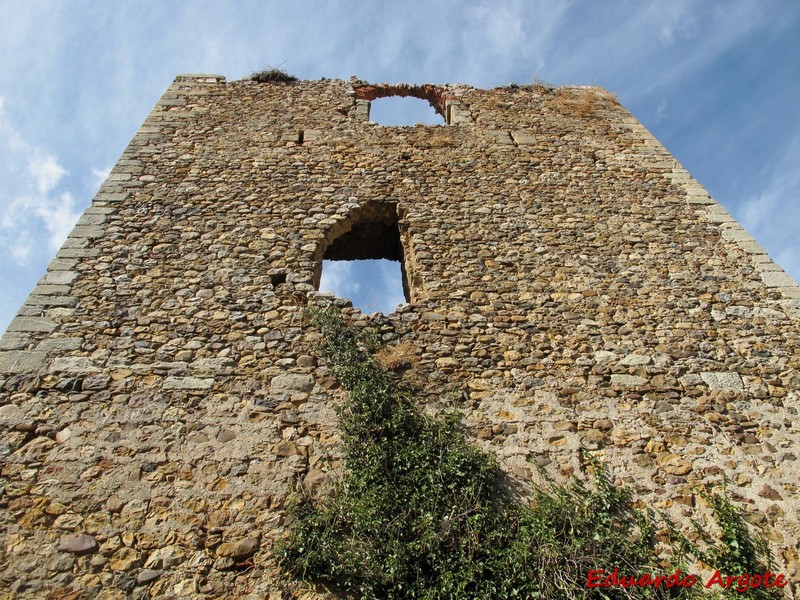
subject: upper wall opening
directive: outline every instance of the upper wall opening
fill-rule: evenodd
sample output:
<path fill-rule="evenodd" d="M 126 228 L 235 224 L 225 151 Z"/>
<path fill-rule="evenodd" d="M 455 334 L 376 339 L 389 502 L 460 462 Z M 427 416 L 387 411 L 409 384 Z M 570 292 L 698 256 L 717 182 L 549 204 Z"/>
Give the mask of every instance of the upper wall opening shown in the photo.
<path fill-rule="evenodd" d="M 388 97 L 372 101 L 370 105 L 369 120 L 382 126 L 412 126 L 417 124 L 430 125 L 445 125 L 445 120 L 430 104 L 423 100 L 410 97 Z"/>
<path fill-rule="evenodd" d="M 367 121 L 370 117 L 370 102 L 384 98 L 413 98 L 426 101 L 443 120 L 447 124 L 457 124 L 470 122 L 471 120 L 453 94 L 445 88 L 429 84 L 420 85 L 400 84 L 393 85 L 387 84 L 377 84 L 373 85 L 365 85 L 355 88 L 356 107 L 354 113 L 357 119 Z M 427 124 L 433 124 L 437 122 L 417 118 L 416 121 L 399 123 L 404 125 L 419 122 Z M 394 125 L 398 123 L 377 121 L 379 124 Z"/>

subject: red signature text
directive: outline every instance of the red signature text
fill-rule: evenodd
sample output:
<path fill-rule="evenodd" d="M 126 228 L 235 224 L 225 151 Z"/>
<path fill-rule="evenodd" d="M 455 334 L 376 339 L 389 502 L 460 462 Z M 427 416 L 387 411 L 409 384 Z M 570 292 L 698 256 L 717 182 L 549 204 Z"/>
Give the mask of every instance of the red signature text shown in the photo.
<path fill-rule="evenodd" d="M 599 569 L 589 571 L 586 584 L 586 588 L 605 588 L 618 587 L 622 588 L 641 587 L 650 587 L 657 588 L 663 585 L 667 588 L 679 587 L 690 588 L 697 582 L 697 576 L 689 574 L 682 574 L 679 568 L 673 574 L 655 576 L 648 574 L 638 576 L 632 575 L 620 575 L 618 568 L 610 572 Z M 768 570 L 763 574 L 743 574 L 736 576 L 723 575 L 717 569 L 704 585 L 705 588 L 717 587 L 734 590 L 741 593 L 761 587 L 767 589 L 775 587 L 780 588 L 786 586 L 788 582 L 783 574 L 773 574 Z"/>

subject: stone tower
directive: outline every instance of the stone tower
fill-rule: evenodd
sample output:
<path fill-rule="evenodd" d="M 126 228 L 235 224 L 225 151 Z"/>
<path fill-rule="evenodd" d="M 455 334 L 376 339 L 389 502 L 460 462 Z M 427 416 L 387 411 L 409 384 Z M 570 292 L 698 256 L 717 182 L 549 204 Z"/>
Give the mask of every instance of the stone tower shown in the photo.
<path fill-rule="evenodd" d="M 364 315 L 346 308 L 355 326 L 375 325 L 399 358 L 393 362 L 420 387 L 420 401 L 462 409 L 471 436 L 498 456 L 503 468 L 522 485 L 536 480 L 535 462 L 560 478 L 579 470 L 579 447 L 590 451 L 645 504 L 668 512 L 679 525 L 704 515 L 697 491 L 728 477 L 731 492 L 773 544 L 781 572 L 798 579 L 798 404 L 800 400 L 800 289 L 614 98 L 598 88 L 519 86 L 480 90 L 458 85 L 370 85 L 354 79 L 283 83 L 231 82 L 209 74 L 178 76 L 145 121 L 8 330 L 0 347 L 0 454 L 0 597 L 63 598 L 279 598 L 286 585 L 274 563 L 273 546 L 283 533 L 287 502 L 299 485 L 319 492 L 338 465 L 335 404 L 343 393 L 328 373 L 303 320 L 303 308 L 316 297 L 323 259 L 382 258 L 401 260 L 407 303 L 390 315 Z M 370 101 L 391 94 L 427 99 L 447 120 L 443 126 L 383 127 L 368 122 Z"/>

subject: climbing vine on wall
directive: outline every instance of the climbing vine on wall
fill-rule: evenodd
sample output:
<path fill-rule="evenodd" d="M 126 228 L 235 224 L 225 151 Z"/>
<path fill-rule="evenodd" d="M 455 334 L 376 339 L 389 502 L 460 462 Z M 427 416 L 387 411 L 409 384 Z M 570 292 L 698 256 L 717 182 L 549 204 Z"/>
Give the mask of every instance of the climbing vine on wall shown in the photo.
<path fill-rule="evenodd" d="M 701 593 L 702 581 L 691 587 L 667 584 L 667 577 L 678 572 L 682 552 L 699 552 L 685 537 L 675 534 L 677 564 L 666 565 L 656 562 L 652 516 L 632 509 L 630 491 L 614 487 L 603 469 L 596 465 L 590 486 L 576 480 L 564 487 L 551 482 L 533 492 L 529 503 L 520 502 L 510 491 L 493 456 L 468 442 L 458 413 L 431 416 L 423 413 L 374 361 L 364 340 L 348 327 L 336 309 L 328 306 L 311 311 L 310 322 L 323 333 L 323 350 L 332 371 L 350 393 L 339 411 L 345 469 L 340 481 L 323 498 L 298 497 L 289 537 L 277 552 L 283 568 L 296 577 L 321 583 L 367 598 L 477 599 L 482 598 L 629 598 L 693 597 Z M 724 497 L 716 507 L 726 534 L 699 558 L 749 572 L 763 571 L 758 548 L 740 514 Z M 623 577 L 634 577 L 634 585 L 590 586 L 591 581 L 601 581 L 616 570 Z M 736 597 L 772 597 L 761 588 Z M 662 584 L 647 585 L 660 575 Z"/>

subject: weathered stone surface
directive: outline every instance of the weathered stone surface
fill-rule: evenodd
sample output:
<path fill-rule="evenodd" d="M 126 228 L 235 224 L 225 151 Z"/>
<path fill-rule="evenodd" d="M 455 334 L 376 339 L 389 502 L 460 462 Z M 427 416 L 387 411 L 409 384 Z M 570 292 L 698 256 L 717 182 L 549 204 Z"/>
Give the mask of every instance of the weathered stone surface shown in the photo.
<path fill-rule="evenodd" d="M 33 295 L 43 295 L 64 296 L 69 295 L 70 289 L 70 285 L 56 285 L 38 284 L 31 293 Z"/>
<path fill-rule="evenodd" d="M 649 364 L 652 362 L 652 358 L 648 356 L 644 355 L 636 354 L 630 354 L 621 359 L 620 362 L 621 365 L 632 366 L 640 366 Z"/>
<path fill-rule="evenodd" d="M 83 380 L 82 387 L 82 391 L 99 391 L 107 388 L 111 380 L 110 376 L 103 374 L 98 374 L 87 377 Z"/>
<path fill-rule="evenodd" d="M 21 350 L 26 348 L 30 341 L 30 335 L 23 333 L 11 332 L 7 332 L 0 339 L 0 350 Z"/>
<path fill-rule="evenodd" d="M 246 559 L 253 555 L 258 549 L 260 545 L 260 540 L 256 537 L 249 537 L 233 542 L 227 542 L 220 545 L 217 550 L 217 555 L 221 557 L 231 558 L 237 561 Z"/>
<path fill-rule="evenodd" d="M 36 346 L 36 350 L 47 353 L 58 354 L 80 349 L 83 339 L 79 337 L 61 337 L 57 338 L 50 338 L 43 340 Z"/>
<path fill-rule="evenodd" d="M 108 566 L 115 571 L 128 571 L 138 564 L 139 560 L 139 554 L 135 549 L 127 547 L 123 547 L 116 551 L 108 562 Z"/>
<path fill-rule="evenodd" d="M 329 479 L 328 475 L 319 469 L 310 469 L 303 480 L 303 485 L 306 490 L 312 493 L 314 493 L 325 487 Z"/>
<path fill-rule="evenodd" d="M 604 351 L 596 351 L 594 355 L 595 362 L 599 365 L 608 364 L 614 362 L 618 359 L 618 355 L 614 352 Z"/>
<path fill-rule="evenodd" d="M 611 380 L 612 384 L 623 386 L 638 386 L 643 385 L 647 383 L 647 378 L 641 376 L 620 374 L 615 374 L 611 376 Z"/>
<path fill-rule="evenodd" d="M 108 498 L 106 502 L 106 507 L 110 512 L 115 513 L 121 511 L 125 504 L 124 500 L 115 494 Z"/>
<path fill-rule="evenodd" d="M 43 285 L 69 285 L 74 281 L 78 274 L 74 271 L 50 271 L 38 282 Z"/>
<path fill-rule="evenodd" d="M 77 238 L 97 238 L 103 236 L 105 230 L 102 226 L 86 225 L 81 225 L 79 224 L 74 227 L 70 234 L 70 237 Z"/>
<path fill-rule="evenodd" d="M 46 353 L 35 351 L 2 351 L 0 354 L 0 373 L 5 374 L 17 374 L 34 373 L 44 366 L 46 358 Z"/>
<path fill-rule="evenodd" d="M 95 225 L 100 225 L 106 221 L 106 213 L 99 212 L 96 208 L 94 209 L 90 208 L 81 216 L 76 225 L 80 226 Z"/>
<path fill-rule="evenodd" d="M 274 377 L 271 381 L 270 388 L 273 393 L 286 392 L 309 392 L 313 389 L 315 381 L 313 376 L 304 374 L 287 374 Z"/>
<path fill-rule="evenodd" d="M 770 287 L 787 287 L 796 286 L 796 283 L 792 277 L 783 271 L 769 271 L 761 273 L 761 277 L 765 284 Z"/>
<path fill-rule="evenodd" d="M 189 367 L 194 373 L 208 373 L 213 374 L 226 371 L 228 367 L 233 366 L 233 361 L 228 358 L 203 358 L 195 361 L 190 364 Z"/>
<path fill-rule="evenodd" d="M 703 381 L 713 390 L 722 390 L 726 389 L 739 390 L 743 390 L 743 383 L 739 374 L 734 372 L 704 372 L 700 374 Z"/>
<path fill-rule="evenodd" d="M 211 388 L 213 386 L 214 380 L 209 378 L 181 377 L 174 376 L 165 378 L 163 385 L 164 389 L 168 390 L 172 389 L 177 390 L 203 390 Z"/>
<path fill-rule="evenodd" d="M 529 145 L 533 146 L 537 144 L 537 138 L 533 135 L 527 132 L 519 131 L 512 131 L 511 135 L 514 142 L 519 145 Z"/>
<path fill-rule="evenodd" d="M 93 536 L 85 534 L 69 534 L 61 537 L 58 547 L 58 550 L 62 552 L 68 552 L 76 554 L 83 554 L 95 552 L 100 547 Z"/>
<path fill-rule="evenodd" d="M 99 368 L 90 357 L 57 357 L 52 362 L 49 371 L 53 373 L 60 373 L 72 375 L 84 375 L 98 372 Z"/>
<path fill-rule="evenodd" d="M 657 457 L 656 461 L 660 468 L 669 474 L 682 476 L 690 472 L 692 467 L 689 462 L 679 455 L 673 454 L 662 454 Z"/>
<path fill-rule="evenodd" d="M 798 569 L 800 538 L 796 448 L 800 446 L 795 413 L 800 395 L 800 290 L 733 219 L 631 116 L 601 89 L 525 86 L 480 90 L 462 86 L 372 86 L 333 80 L 261 85 L 209 76 L 179 76 L 129 145 L 104 185 L 0 345 L 0 457 L 2 464 L 0 547 L 12 560 L 0 561 L 0 582 L 33 598 L 81 592 L 88 597 L 306 597 L 310 590 L 279 575 L 274 544 L 287 535 L 291 497 L 300 490 L 323 495 L 343 469 L 336 408 L 347 393 L 336 380 L 304 311 L 327 297 L 355 327 L 375 333 L 394 353 L 383 361 L 426 411 L 459 410 L 470 435 L 522 489 L 542 483 L 536 465 L 562 483 L 570 472 L 584 478 L 582 451 L 605 464 L 615 482 L 631 487 L 641 505 L 664 510 L 690 534 L 690 517 L 711 523 L 710 510 L 691 493 L 726 479 L 750 519 L 766 526 L 781 570 Z M 370 236 L 383 242 L 370 253 L 403 260 L 408 299 L 389 315 L 364 315 L 346 300 L 314 290 L 328 252 L 368 252 Z M 398 92 L 421 95 L 449 116 L 446 126 L 384 127 L 367 123 L 370 99 Z M 63 536 L 92 535 L 85 552 L 57 551 Z"/>
<path fill-rule="evenodd" d="M 145 585 L 157 579 L 161 575 L 158 571 L 150 569 L 143 569 L 137 576 L 136 580 L 139 585 Z"/>
<path fill-rule="evenodd" d="M 53 331 L 58 325 L 51 319 L 43 317 L 16 317 L 9 325 L 7 331 L 12 332 L 41 332 L 48 333 Z"/>
<path fill-rule="evenodd" d="M 9 404 L 0 406 L 0 424 L 5 424 L 13 427 L 20 423 L 23 417 L 23 412 L 21 408 L 13 404 Z"/>
<path fill-rule="evenodd" d="M 32 295 L 26 300 L 26 304 L 30 306 L 53 307 L 76 307 L 79 298 L 71 296 L 58 296 L 50 295 L 44 296 Z"/>

